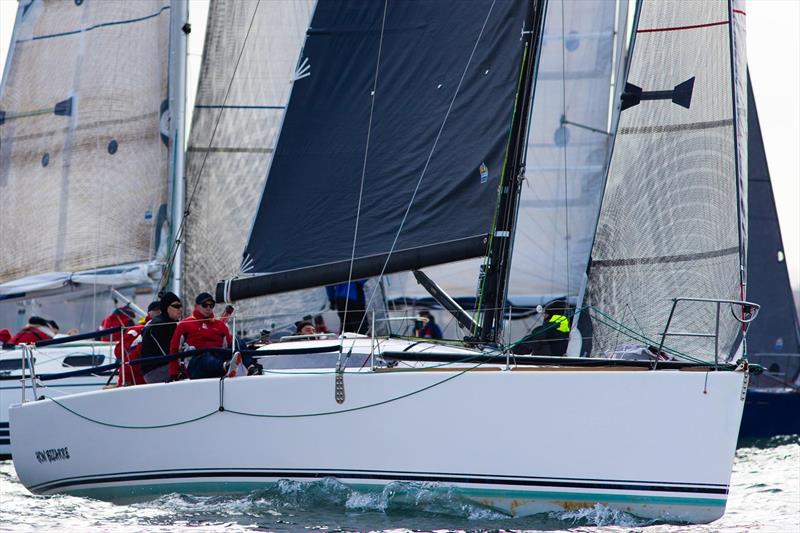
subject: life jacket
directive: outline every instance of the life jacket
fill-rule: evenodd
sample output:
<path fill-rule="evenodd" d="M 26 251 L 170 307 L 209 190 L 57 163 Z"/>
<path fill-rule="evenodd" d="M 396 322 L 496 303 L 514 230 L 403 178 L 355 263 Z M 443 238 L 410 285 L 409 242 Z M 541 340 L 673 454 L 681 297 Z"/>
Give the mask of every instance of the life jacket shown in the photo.
<path fill-rule="evenodd" d="M 563 333 L 570 333 L 570 328 L 569 321 L 566 316 L 555 314 L 549 319 L 549 323 L 558 324 L 556 331 Z"/>

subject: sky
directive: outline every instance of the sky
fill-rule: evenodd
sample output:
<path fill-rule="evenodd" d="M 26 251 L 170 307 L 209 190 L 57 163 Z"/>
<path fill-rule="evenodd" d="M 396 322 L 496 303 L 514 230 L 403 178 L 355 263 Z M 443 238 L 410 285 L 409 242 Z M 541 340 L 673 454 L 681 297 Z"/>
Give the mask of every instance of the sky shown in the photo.
<path fill-rule="evenodd" d="M 800 288 L 800 0 L 748 0 L 746 6 L 748 59 L 781 227 L 787 264 L 793 287 Z M 208 5 L 208 0 L 189 0 L 190 18 L 192 29 L 188 46 L 188 95 L 187 109 L 192 109 L 194 94 L 200 64 Z M 0 0 L 0 73 L 4 67 L 16 12 L 17 0 Z"/>

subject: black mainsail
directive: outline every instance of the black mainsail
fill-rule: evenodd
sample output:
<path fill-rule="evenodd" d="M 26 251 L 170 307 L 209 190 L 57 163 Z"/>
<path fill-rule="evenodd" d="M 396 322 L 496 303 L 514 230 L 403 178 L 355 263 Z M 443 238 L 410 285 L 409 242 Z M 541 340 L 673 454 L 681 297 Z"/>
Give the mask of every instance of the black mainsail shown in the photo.
<path fill-rule="evenodd" d="M 241 270 L 250 275 L 218 286 L 218 296 L 236 299 L 322 285 L 484 255 L 496 210 L 498 188 L 508 152 L 525 42 L 523 31 L 533 5 L 526 1 L 393 2 L 383 3 L 355 0 L 347 2 L 319 1 L 307 37 L 301 62 L 310 67 L 310 75 L 295 82 L 259 209 L 245 252 Z"/>

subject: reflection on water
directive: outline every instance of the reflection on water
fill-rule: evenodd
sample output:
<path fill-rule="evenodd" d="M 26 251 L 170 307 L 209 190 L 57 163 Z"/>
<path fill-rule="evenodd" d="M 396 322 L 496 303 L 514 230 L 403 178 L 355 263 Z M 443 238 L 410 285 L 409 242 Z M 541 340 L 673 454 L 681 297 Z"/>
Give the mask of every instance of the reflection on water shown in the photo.
<path fill-rule="evenodd" d="M 68 496 L 32 496 L 17 482 L 11 462 L 1 462 L 0 467 L 0 531 L 140 531 L 155 532 L 189 528 L 198 531 L 247 531 L 480 530 L 576 531 L 585 532 L 634 530 L 649 533 L 686 531 L 687 527 L 644 520 L 603 506 L 522 518 L 511 518 L 447 492 L 435 491 L 426 483 L 393 483 L 380 492 L 355 491 L 331 478 L 309 483 L 282 481 L 269 489 L 256 491 L 242 497 L 198 496 L 171 494 L 147 502 L 124 505 Z M 725 516 L 713 524 L 691 527 L 692 531 L 712 532 L 767 531 L 800 531 L 800 436 L 754 442 L 752 447 L 738 449 L 734 467 L 729 505 Z"/>

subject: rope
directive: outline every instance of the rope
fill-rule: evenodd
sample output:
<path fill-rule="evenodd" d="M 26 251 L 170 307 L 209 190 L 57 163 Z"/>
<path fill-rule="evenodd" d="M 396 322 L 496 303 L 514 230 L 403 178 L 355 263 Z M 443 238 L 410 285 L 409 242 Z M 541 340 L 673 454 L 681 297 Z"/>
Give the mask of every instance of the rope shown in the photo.
<path fill-rule="evenodd" d="M 47 398 L 63 409 L 80 418 L 93 423 L 104 426 L 122 429 L 156 429 L 179 426 L 201 420 L 209 417 L 219 412 L 218 409 L 201 416 L 187 420 L 173 423 L 157 425 L 143 426 L 131 426 L 119 424 L 114 424 L 102 421 L 83 415 L 64 405 L 52 397 L 51 398 Z"/>
<path fill-rule="evenodd" d="M 564 198 L 565 234 L 564 242 L 566 257 L 566 264 L 571 265 L 569 245 L 570 243 L 569 234 L 569 202 L 568 179 L 568 157 L 567 153 L 568 137 L 568 131 L 565 124 L 561 124 L 563 131 L 564 139 L 563 149 L 564 179 Z M 562 43 L 561 56 L 562 108 L 562 117 L 566 118 L 566 67 L 565 52 L 566 48 L 565 35 L 565 8 L 564 4 L 565 0 L 561 0 L 561 39 Z M 570 295 L 570 268 L 565 269 L 566 275 L 566 292 Z"/>
<path fill-rule="evenodd" d="M 371 136 L 371 129 L 373 120 L 375 97 L 376 95 L 382 49 L 385 32 L 385 25 L 388 0 L 385 0 L 382 20 L 380 37 L 371 96 L 371 101 L 364 157 L 363 161 L 358 200 L 355 225 L 348 276 L 348 294 L 345 300 L 345 307 L 342 319 L 341 331 L 344 332 L 345 325 L 350 301 L 349 293 L 352 280 L 352 276 L 359 225 L 367 163 Z M 360 323 L 358 329 L 360 332 L 366 313 Z M 367 304 L 365 311 L 370 308 Z"/>
<path fill-rule="evenodd" d="M 494 0 L 490 6 L 467 62 L 464 68 L 460 79 L 436 136 L 426 161 L 401 221 L 378 278 L 383 278 L 386 269 L 389 261 L 398 241 L 414 201 L 424 178 L 450 114 L 462 86 L 472 60 L 482 37 L 496 1 Z M 373 289 L 365 308 L 369 309 L 377 291 Z M 362 317 L 362 323 L 366 316 Z"/>
<path fill-rule="evenodd" d="M 479 363 L 437 382 L 414 391 L 384 400 L 352 408 L 339 410 L 297 414 L 275 414 L 251 413 L 223 408 L 222 394 L 224 390 L 220 384 L 220 407 L 209 413 L 187 420 L 167 424 L 135 426 L 104 422 L 82 414 L 70 408 L 53 398 L 47 398 L 57 405 L 72 414 L 84 420 L 104 426 L 121 429 L 157 429 L 180 426 L 201 420 L 219 413 L 230 413 L 245 416 L 260 418 L 304 418 L 340 414 L 364 410 L 395 402 L 435 388 L 459 377 L 485 364 Z"/>

